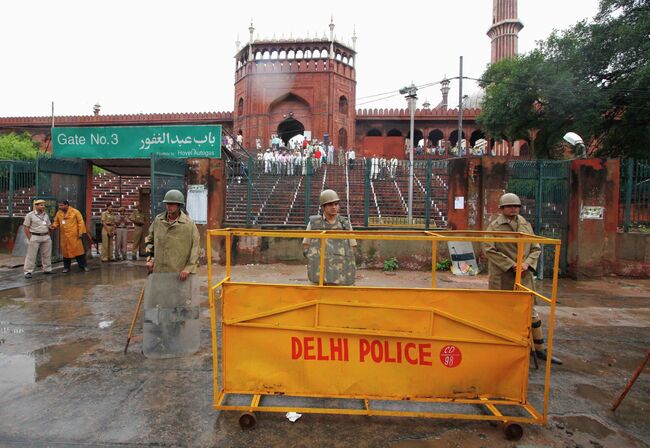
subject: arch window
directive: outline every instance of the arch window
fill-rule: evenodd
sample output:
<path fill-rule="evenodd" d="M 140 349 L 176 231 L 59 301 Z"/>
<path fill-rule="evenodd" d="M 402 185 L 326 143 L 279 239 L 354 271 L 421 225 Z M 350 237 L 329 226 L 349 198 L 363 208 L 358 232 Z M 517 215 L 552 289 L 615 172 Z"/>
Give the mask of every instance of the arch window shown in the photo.
<path fill-rule="evenodd" d="M 255 60 L 259 60 L 262 59 L 262 52 L 258 50 L 255 54 Z"/>
<path fill-rule="evenodd" d="M 345 96 L 341 96 L 339 99 L 339 112 L 343 114 L 348 114 L 348 101 L 346 97 Z"/>
<path fill-rule="evenodd" d="M 238 106 L 237 111 L 238 109 L 238 115 L 243 115 L 244 107 L 244 102 L 243 98 L 240 97 L 239 101 L 238 102 Z"/>
<path fill-rule="evenodd" d="M 338 143 L 339 147 L 347 148 L 348 147 L 347 136 L 347 132 L 345 128 L 340 128 L 339 132 L 338 133 Z"/>
<path fill-rule="evenodd" d="M 289 50 L 287 54 L 287 59 L 291 60 L 295 59 L 295 51 L 292 49 L 293 50 Z"/>
<path fill-rule="evenodd" d="M 366 136 L 375 137 L 380 137 L 382 134 L 380 130 L 376 128 L 372 128 L 367 132 Z"/>
<path fill-rule="evenodd" d="M 271 54 L 270 58 L 274 60 L 278 59 L 278 53 L 275 49 Z"/>
<path fill-rule="evenodd" d="M 298 50 L 296 53 L 296 59 L 302 60 L 304 58 L 304 54 L 302 50 Z"/>
<path fill-rule="evenodd" d="M 342 59 L 342 57 L 340 53 L 336 53 L 335 59 L 338 61 L 341 61 Z"/>
<path fill-rule="evenodd" d="M 324 59 L 328 58 L 328 50 L 326 49 L 322 49 L 321 53 L 321 57 Z"/>
<path fill-rule="evenodd" d="M 321 55 L 319 50 L 317 48 L 315 51 L 314 49 L 313 58 L 316 59 L 320 59 Z"/>
<path fill-rule="evenodd" d="M 287 54 L 286 50 L 281 50 L 279 54 L 279 59 L 287 59 Z"/>
<path fill-rule="evenodd" d="M 396 137 L 394 136 L 399 136 L 401 137 L 403 135 L 401 131 L 397 129 L 392 129 L 388 131 L 387 136 L 391 136 Z"/>
<path fill-rule="evenodd" d="M 304 54 L 305 59 L 311 59 L 312 55 L 312 54 L 311 50 L 307 49 Z"/>
<path fill-rule="evenodd" d="M 435 130 L 430 131 L 428 135 L 428 138 L 430 142 L 433 147 L 438 147 L 440 144 L 441 140 L 443 140 L 444 136 L 443 132 L 439 129 L 435 129 Z"/>
<path fill-rule="evenodd" d="M 270 59 L 270 53 L 267 49 L 263 54 L 262 59 Z"/>

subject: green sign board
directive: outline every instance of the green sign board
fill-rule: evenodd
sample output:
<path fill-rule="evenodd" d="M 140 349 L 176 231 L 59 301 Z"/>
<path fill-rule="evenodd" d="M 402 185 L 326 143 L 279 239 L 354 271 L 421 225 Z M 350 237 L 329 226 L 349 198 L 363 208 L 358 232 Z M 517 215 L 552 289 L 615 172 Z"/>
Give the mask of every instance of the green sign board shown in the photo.
<path fill-rule="evenodd" d="M 106 159 L 129 158 L 148 158 L 153 154 L 174 158 L 221 158 L 221 125 L 172 125 L 170 126 L 133 126 L 111 127 L 54 127 L 53 132 L 53 156 L 57 157 Z"/>

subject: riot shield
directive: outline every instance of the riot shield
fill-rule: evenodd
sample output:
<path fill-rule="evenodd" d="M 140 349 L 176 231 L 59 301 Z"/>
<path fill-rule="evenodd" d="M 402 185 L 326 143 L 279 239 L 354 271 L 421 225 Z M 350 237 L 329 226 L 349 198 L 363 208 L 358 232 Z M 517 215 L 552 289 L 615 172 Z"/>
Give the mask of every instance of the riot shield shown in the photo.
<path fill-rule="evenodd" d="M 144 355 L 150 358 L 163 358 L 178 357 L 194 353 L 199 349 L 200 341 L 200 325 L 199 316 L 200 312 L 198 283 L 193 274 L 185 281 L 180 281 L 177 273 L 152 273 L 148 278 L 144 298 L 143 351 Z"/>

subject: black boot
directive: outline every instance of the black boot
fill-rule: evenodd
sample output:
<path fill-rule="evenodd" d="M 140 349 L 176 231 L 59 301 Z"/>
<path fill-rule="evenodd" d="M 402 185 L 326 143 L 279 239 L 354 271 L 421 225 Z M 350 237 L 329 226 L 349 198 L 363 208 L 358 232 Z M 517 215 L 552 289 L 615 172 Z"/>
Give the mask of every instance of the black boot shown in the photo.
<path fill-rule="evenodd" d="M 538 350 L 540 349 L 534 351 L 537 358 L 543 361 L 547 361 L 547 353 L 546 349 L 545 349 Z M 562 365 L 563 363 L 559 358 L 552 356 L 551 359 L 551 363 L 553 364 Z"/>

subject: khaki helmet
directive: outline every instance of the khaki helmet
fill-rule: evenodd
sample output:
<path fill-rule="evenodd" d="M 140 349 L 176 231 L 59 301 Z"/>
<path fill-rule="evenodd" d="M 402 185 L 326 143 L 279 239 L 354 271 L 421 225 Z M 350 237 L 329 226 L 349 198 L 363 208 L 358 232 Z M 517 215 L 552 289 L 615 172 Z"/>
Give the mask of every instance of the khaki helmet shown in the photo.
<path fill-rule="evenodd" d="M 320 200 L 320 205 L 322 206 L 326 204 L 338 201 L 340 201 L 339 197 L 335 191 L 330 189 L 328 189 L 321 192 L 319 200 Z"/>
<path fill-rule="evenodd" d="M 499 208 L 506 206 L 513 205 L 521 206 L 521 201 L 519 197 L 515 194 L 513 193 L 506 193 L 501 196 L 499 200 Z"/>
<path fill-rule="evenodd" d="M 181 191 L 174 189 L 172 189 L 167 192 L 164 197 L 163 202 L 164 203 L 173 203 L 178 204 L 185 205 L 184 195 Z"/>

